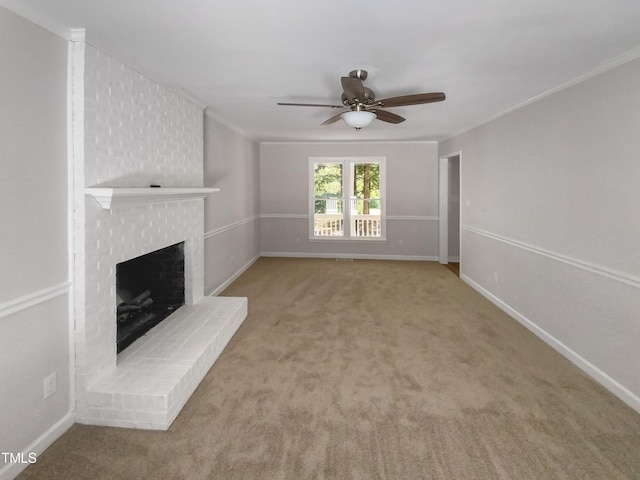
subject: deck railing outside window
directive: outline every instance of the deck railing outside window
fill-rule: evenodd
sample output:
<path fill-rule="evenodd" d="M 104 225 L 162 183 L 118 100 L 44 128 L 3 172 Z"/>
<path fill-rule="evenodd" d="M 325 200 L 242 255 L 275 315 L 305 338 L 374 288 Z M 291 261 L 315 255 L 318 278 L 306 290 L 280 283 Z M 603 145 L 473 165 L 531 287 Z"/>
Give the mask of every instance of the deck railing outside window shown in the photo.
<path fill-rule="evenodd" d="M 337 199 L 326 199 L 326 213 L 316 213 L 314 216 L 314 236 L 344 236 L 343 214 L 339 213 L 341 201 Z M 358 214 L 357 201 L 363 201 L 351 197 L 350 202 L 351 211 L 350 216 L 351 221 L 350 226 L 350 230 L 351 236 L 360 237 L 381 237 L 381 218 L 379 210 L 372 209 L 369 214 Z"/>

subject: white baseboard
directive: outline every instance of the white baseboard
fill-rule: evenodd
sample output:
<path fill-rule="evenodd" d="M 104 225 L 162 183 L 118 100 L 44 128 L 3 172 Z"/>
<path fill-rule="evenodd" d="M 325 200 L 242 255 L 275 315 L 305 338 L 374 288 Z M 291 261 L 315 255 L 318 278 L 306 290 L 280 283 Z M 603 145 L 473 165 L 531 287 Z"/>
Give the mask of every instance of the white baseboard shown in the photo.
<path fill-rule="evenodd" d="M 629 406 L 640 414 L 640 398 L 621 384 L 557 339 L 541 328 L 536 324 L 491 293 L 483 287 L 465 275 L 461 275 L 460 278 L 506 313 L 512 317 L 545 342 L 577 366 L 596 381 Z"/>
<path fill-rule="evenodd" d="M 216 296 L 220 293 L 225 289 L 235 280 L 260 258 L 261 254 L 258 254 L 243 266 L 235 273 L 230 277 L 222 284 L 209 293 L 207 296 Z"/>
<path fill-rule="evenodd" d="M 40 455 L 75 423 L 75 417 L 74 412 L 70 411 L 37 439 L 22 452 L 22 458 L 28 459 L 30 454 L 35 453 L 36 457 Z M 0 470 L 0 480 L 12 480 L 18 476 L 30 463 L 14 463 L 4 465 Z"/>
<path fill-rule="evenodd" d="M 378 260 L 420 261 L 438 261 L 438 256 L 420 256 L 398 255 L 381 255 L 359 254 L 326 253 L 314 253 L 292 252 L 262 252 L 260 256 L 267 257 L 307 258 L 327 258 L 332 259 L 336 258 L 343 259 Z"/>

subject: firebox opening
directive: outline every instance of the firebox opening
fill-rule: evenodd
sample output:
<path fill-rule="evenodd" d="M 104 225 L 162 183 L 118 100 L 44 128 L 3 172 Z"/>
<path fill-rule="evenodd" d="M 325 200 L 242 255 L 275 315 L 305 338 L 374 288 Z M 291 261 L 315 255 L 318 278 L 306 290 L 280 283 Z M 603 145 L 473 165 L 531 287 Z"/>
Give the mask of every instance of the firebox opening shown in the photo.
<path fill-rule="evenodd" d="M 116 265 L 117 325 L 117 353 L 121 352 L 185 303 L 184 252 L 184 241 L 177 244 L 152 252 Z"/>

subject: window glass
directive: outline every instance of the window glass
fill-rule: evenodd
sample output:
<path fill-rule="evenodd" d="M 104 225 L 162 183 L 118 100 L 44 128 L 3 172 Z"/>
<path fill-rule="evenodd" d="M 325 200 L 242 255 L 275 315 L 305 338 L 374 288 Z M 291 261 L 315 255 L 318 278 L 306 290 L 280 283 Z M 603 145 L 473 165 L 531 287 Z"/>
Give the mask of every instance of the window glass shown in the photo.
<path fill-rule="evenodd" d="M 343 207 L 344 203 L 343 190 L 343 163 L 314 163 L 314 203 L 313 236 L 344 236 L 344 222 Z"/>
<path fill-rule="evenodd" d="M 382 233 L 381 231 L 380 186 L 380 164 L 376 162 L 374 163 L 352 163 L 353 194 L 351 198 L 351 235 L 359 237 L 380 237 Z"/>

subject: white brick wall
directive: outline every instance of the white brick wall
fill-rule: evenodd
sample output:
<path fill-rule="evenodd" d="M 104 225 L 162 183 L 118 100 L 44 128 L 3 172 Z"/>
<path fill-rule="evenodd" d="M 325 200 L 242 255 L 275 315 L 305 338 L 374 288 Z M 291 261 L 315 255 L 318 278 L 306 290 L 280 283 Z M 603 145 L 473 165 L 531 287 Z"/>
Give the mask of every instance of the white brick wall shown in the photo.
<path fill-rule="evenodd" d="M 93 47 L 86 44 L 84 86 L 85 158 L 85 186 L 148 186 L 153 183 L 168 186 L 203 186 L 203 109 Z"/>
<path fill-rule="evenodd" d="M 192 369 L 184 372 L 185 378 L 175 378 L 177 384 L 190 386 L 178 390 L 163 385 L 162 390 L 171 392 L 171 399 L 162 398 L 163 391 L 138 393 L 127 390 L 127 395 L 121 396 L 125 368 L 116 354 L 116 316 L 115 267 L 118 263 L 185 240 L 185 301 L 192 306 L 202 300 L 204 289 L 203 258 L 204 211 L 202 199 L 160 204 L 119 206 L 108 210 L 101 209 L 93 198 L 84 196 L 84 186 L 147 187 L 152 183 L 167 187 L 199 187 L 203 185 L 203 109 L 83 42 L 75 42 L 74 47 L 73 127 L 74 145 L 75 230 L 76 362 L 76 414 L 78 421 L 105 425 L 167 428 L 208 368 L 194 376 Z M 212 364 L 230 336 L 223 343 L 215 339 L 210 340 L 221 348 L 217 353 L 205 356 L 205 364 L 210 356 Z M 143 407 L 149 394 L 156 399 L 147 411 Z M 239 313 L 231 313 L 228 320 L 235 326 Z M 193 363 L 203 364 L 202 354 L 193 356 Z M 200 314 L 201 322 L 211 322 L 207 312 Z M 110 384 L 105 378 L 121 378 Z M 156 374 L 160 379 L 164 374 L 159 370 Z M 162 362 L 165 368 L 172 369 L 166 362 Z"/>

